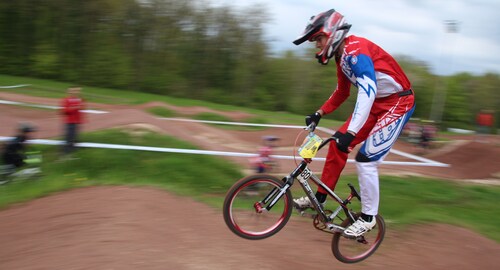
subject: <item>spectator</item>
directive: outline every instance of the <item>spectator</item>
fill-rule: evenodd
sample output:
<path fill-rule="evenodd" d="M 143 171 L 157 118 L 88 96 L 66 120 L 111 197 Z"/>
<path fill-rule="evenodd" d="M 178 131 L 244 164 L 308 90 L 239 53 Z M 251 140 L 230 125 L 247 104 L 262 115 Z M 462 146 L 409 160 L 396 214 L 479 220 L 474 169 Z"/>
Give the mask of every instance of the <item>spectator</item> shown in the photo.
<path fill-rule="evenodd" d="M 435 138 L 437 131 L 437 129 L 431 121 L 424 121 L 421 125 L 421 130 L 419 146 L 424 150 L 430 149 L 431 145 L 431 143 Z"/>
<path fill-rule="evenodd" d="M 478 141 L 487 141 L 483 138 L 491 133 L 491 128 L 492 130 L 494 122 L 493 119 L 493 111 L 489 110 L 482 110 L 477 114 L 476 118 L 477 130 L 478 137 L 475 139 Z"/>
<path fill-rule="evenodd" d="M 84 100 L 80 97 L 81 87 L 70 87 L 67 91 L 67 96 L 62 100 L 61 105 L 61 112 L 64 118 L 64 135 L 65 143 L 63 147 L 63 154 L 66 156 L 72 153 L 75 149 L 75 143 L 77 142 L 80 125 L 83 121 L 82 112 L 81 112 L 84 108 Z"/>

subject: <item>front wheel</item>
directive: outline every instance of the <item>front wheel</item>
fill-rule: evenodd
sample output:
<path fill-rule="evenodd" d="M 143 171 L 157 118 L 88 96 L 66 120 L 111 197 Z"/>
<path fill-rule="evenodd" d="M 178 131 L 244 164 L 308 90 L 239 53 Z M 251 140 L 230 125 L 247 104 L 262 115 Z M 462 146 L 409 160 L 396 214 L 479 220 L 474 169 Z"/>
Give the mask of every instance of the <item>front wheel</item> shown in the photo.
<path fill-rule="evenodd" d="M 290 190 L 283 191 L 284 182 L 270 175 L 253 175 L 244 178 L 235 183 L 227 193 L 223 206 L 223 214 L 225 223 L 232 232 L 239 236 L 247 239 L 256 240 L 263 239 L 271 236 L 280 231 L 287 224 L 292 212 L 292 196 Z"/>
<path fill-rule="evenodd" d="M 355 239 L 347 238 L 342 235 L 342 232 L 336 232 L 333 237 L 332 242 L 332 251 L 335 257 L 340 261 L 346 263 L 357 263 L 371 256 L 377 249 L 380 245 L 385 235 L 385 223 L 383 218 L 379 215 L 375 216 L 377 223 L 373 229 L 362 236 Z M 354 222 L 348 218 L 342 222 L 341 226 L 346 228 Z M 359 215 L 354 215 L 356 219 Z"/>

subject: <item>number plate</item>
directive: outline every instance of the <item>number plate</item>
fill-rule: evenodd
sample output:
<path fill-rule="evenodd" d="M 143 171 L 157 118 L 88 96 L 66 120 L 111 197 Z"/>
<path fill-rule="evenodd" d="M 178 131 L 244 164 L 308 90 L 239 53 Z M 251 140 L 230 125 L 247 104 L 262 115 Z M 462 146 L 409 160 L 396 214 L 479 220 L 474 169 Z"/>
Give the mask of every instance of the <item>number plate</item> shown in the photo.
<path fill-rule="evenodd" d="M 323 141 L 320 137 L 315 134 L 312 136 L 307 136 L 304 142 L 298 151 L 300 156 L 303 158 L 311 158 L 315 157 L 319 147 Z"/>
<path fill-rule="evenodd" d="M 300 182 L 304 182 L 308 180 L 311 176 L 312 175 L 312 171 L 308 168 L 306 167 L 297 177 L 297 178 Z"/>

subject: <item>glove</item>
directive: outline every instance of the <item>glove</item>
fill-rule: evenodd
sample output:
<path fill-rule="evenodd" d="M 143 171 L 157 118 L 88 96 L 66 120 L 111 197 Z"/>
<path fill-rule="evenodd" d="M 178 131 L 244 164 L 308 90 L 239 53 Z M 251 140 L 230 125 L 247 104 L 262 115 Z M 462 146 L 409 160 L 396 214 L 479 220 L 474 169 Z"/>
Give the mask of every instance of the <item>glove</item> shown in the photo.
<path fill-rule="evenodd" d="M 341 151 L 345 153 L 348 153 L 353 150 L 351 148 L 350 150 L 350 145 L 353 140 L 356 137 L 347 131 L 345 134 L 340 132 L 336 132 L 333 136 L 333 137 L 337 138 L 336 143 L 337 148 Z"/>
<path fill-rule="evenodd" d="M 308 127 L 313 121 L 316 125 L 316 126 L 318 125 L 321 118 L 322 117 L 320 113 L 318 112 L 316 112 L 312 114 L 305 117 L 305 122 Z"/>

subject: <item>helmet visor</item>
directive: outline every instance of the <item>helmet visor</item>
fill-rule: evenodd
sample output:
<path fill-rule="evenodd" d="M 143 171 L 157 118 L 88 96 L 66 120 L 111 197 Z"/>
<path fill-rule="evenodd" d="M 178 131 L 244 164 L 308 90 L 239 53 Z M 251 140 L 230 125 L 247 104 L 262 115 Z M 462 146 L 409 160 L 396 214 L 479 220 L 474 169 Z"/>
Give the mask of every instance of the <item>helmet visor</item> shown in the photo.
<path fill-rule="evenodd" d="M 325 12 L 324 12 L 312 17 L 311 18 L 302 34 L 295 40 L 292 42 L 296 45 L 299 45 L 306 41 L 311 39 L 311 37 L 318 34 L 323 32 L 323 29 L 326 21 L 330 16 L 330 15 L 334 13 L 335 11 L 336 10 L 332 9 Z"/>

